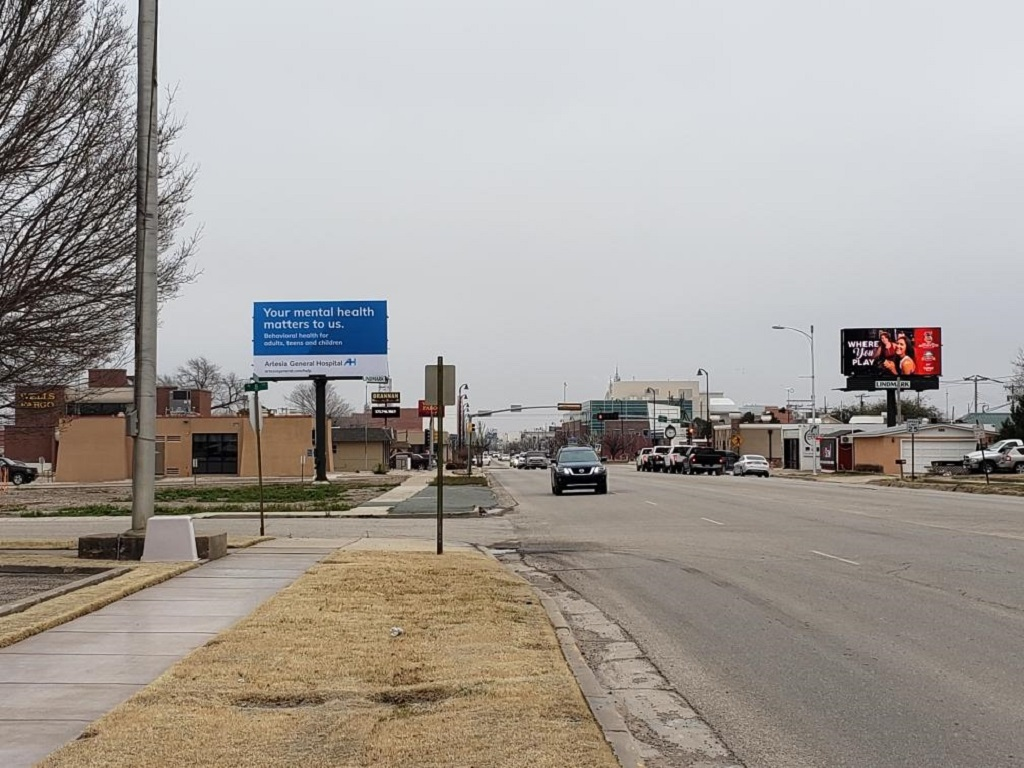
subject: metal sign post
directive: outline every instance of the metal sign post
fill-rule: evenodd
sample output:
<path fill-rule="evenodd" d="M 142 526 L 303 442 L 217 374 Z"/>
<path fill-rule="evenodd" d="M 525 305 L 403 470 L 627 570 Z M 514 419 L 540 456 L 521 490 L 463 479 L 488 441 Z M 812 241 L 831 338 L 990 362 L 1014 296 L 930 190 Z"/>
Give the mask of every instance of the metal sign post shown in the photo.
<path fill-rule="evenodd" d="M 911 438 L 911 480 L 916 480 L 916 433 L 919 431 L 921 422 L 915 419 L 907 419 L 906 426 Z"/>
<path fill-rule="evenodd" d="M 249 383 L 244 384 L 244 391 L 253 392 L 254 411 L 255 413 L 254 424 L 256 439 L 259 494 L 260 526 L 260 536 L 265 536 L 264 498 L 262 464 L 261 435 L 261 424 L 262 420 L 259 402 L 259 391 L 268 389 L 268 383 L 260 381 L 255 374 Z"/>
<path fill-rule="evenodd" d="M 437 554 L 443 554 L 443 509 L 444 445 L 442 434 L 444 427 L 444 405 L 454 405 L 456 400 L 455 379 L 455 366 L 444 366 L 442 356 L 438 356 L 436 366 L 430 365 L 425 366 L 425 400 L 436 404 L 437 428 L 434 438 L 437 448 L 437 550 Z"/>

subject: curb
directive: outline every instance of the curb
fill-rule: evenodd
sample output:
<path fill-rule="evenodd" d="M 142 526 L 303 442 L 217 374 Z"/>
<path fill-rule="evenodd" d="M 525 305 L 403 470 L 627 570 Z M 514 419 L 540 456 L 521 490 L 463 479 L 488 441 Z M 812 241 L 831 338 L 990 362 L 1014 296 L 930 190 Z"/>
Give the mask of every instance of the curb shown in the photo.
<path fill-rule="evenodd" d="M 590 709 L 620 764 L 624 768 L 643 768 L 644 764 L 633 738 L 624 720 L 615 707 L 615 698 L 602 688 L 584 658 L 576 643 L 570 627 L 554 600 L 533 587 L 554 628 L 565 659 Z"/>
<path fill-rule="evenodd" d="M 513 567 L 497 558 L 489 548 L 483 545 L 473 545 L 477 550 L 496 561 L 506 570 L 526 582 L 537 596 L 541 605 L 545 610 L 557 637 L 565 660 L 577 683 L 581 693 L 620 765 L 624 768 L 644 768 L 645 764 L 625 721 L 616 708 L 614 698 L 601 686 L 576 643 L 570 626 L 554 600 L 526 579 Z"/>

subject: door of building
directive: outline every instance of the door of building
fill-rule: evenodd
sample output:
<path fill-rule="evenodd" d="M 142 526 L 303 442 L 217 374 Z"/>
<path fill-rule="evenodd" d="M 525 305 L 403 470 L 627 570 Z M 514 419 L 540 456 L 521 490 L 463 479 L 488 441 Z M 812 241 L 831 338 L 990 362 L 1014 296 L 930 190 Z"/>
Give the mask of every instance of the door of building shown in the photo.
<path fill-rule="evenodd" d="M 800 459 L 799 452 L 799 438 L 783 438 L 784 461 L 783 466 L 787 469 L 799 469 L 799 463 Z"/>
<path fill-rule="evenodd" d="M 215 433 L 211 434 L 192 434 L 192 456 L 194 463 L 193 473 L 198 475 L 207 474 L 238 475 L 238 435 L 231 433 Z"/>

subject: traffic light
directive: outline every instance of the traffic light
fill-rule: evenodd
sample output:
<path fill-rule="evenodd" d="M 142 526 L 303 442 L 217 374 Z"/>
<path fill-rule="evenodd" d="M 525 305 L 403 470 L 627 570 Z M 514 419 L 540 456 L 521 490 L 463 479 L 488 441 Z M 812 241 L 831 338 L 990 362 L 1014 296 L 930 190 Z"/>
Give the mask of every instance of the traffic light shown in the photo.
<path fill-rule="evenodd" d="M 424 435 L 424 444 L 426 447 L 430 447 L 432 443 L 431 437 L 432 439 L 431 428 L 426 428 Z"/>
<path fill-rule="evenodd" d="M 474 422 L 470 422 L 470 433 L 475 433 L 476 429 L 476 425 Z"/>
<path fill-rule="evenodd" d="M 619 420 L 619 412 L 599 412 L 596 416 L 598 421 Z"/>

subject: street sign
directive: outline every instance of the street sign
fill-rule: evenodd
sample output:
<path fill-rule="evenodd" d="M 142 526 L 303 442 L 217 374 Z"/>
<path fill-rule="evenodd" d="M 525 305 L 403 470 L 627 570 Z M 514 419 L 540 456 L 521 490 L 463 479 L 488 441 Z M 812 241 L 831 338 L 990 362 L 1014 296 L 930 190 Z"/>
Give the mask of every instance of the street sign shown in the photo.
<path fill-rule="evenodd" d="M 493 415 L 493 411 L 480 411 L 476 413 L 476 417 L 488 417 Z"/>
<path fill-rule="evenodd" d="M 456 405 L 456 388 L 455 384 L 456 374 L 455 365 L 442 365 L 443 405 Z M 438 403 L 438 365 L 425 365 L 425 400 L 434 404 Z"/>
<path fill-rule="evenodd" d="M 921 426 L 921 421 L 918 419 L 908 419 L 905 423 L 908 432 L 913 434 L 919 431 Z"/>
<path fill-rule="evenodd" d="M 391 382 L 390 376 L 384 375 L 372 375 L 370 376 L 364 376 L 363 380 L 367 383 L 372 384 L 387 384 Z"/>
<path fill-rule="evenodd" d="M 879 390 L 884 390 L 911 389 L 913 383 L 909 380 L 901 379 L 895 380 L 875 380 L 875 388 Z"/>
<path fill-rule="evenodd" d="M 387 301 L 315 301 L 311 302 L 258 302 L 253 305 L 253 356 L 255 373 L 259 376 L 280 379 L 303 379 L 315 376 L 350 379 L 387 375 Z"/>
<path fill-rule="evenodd" d="M 437 416 L 438 412 L 437 404 L 428 402 L 424 399 L 420 399 L 418 402 L 418 417 L 428 417 Z"/>
<path fill-rule="evenodd" d="M 257 404 L 257 394 L 254 390 L 247 394 L 247 405 L 249 422 L 255 432 L 258 429 L 262 430 L 264 421 L 264 415 L 263 408 Z"/>
<path fill-rule="evenodd" d="M 582 411 L 582 403 L 561 402 L 557 404 L 557 410 L 562 411 Z"/>
<path fill-rule="evenodd" d="M 371 416 L 377 418 L 399 418 L 401 414 L 401 411 L 400 407 L 394 406 L 375 406 L 371 408 Z"/>
<path fill-rule="evenodd" d="M 268 389 L 268 382 L 256 380 L 257 381 L 250 381 L 245 383 L 243 389 L 247 392 L 264 391 Z"/>
<path fill-rule="evenodd" d="M 400 392 L 390 391 L 376 391 L 370 393 L 371 402 L 378 403 L 399 403 L 401 400 L 401 396 Z"/>
<path fill-rule="evenodd" d="M 523 407 L 521 404 L 512 404 L 510 407 L 510 411 L 513 412 L 521 412 Z"/>

